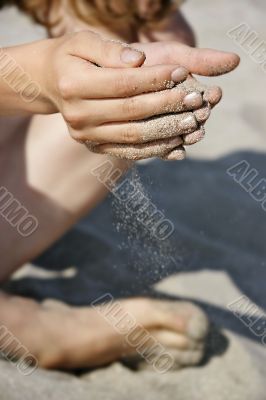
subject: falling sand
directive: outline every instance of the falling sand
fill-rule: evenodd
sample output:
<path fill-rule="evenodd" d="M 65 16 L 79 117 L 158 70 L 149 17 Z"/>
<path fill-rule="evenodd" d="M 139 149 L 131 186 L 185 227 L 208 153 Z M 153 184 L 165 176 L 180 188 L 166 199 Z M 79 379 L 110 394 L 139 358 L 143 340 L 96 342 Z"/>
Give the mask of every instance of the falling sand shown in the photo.
<path fill-rule="evenodd" d="M 167 219 L 167 215 L 151 199 L 147 189 L 141 179 L 136 166 L 134 166 L 127 177 L 135 189 L 133 193 L 127 193 L 128 201 L 124 202 L 119 200 L 115 195 L 113 198 L 112 205 L 114 216 L 114 225 L 116 230 L 123 235 L 124 239 L 120 247 L 130 254 L 129 260 L 131 268 L 137 272 L 139 277 L 139 288 L 143 287 L 144 281 L 152 282 L 156 282 L 169 266 L 180 264 L 180 259 L 176 260 L 176 252 L 171 239 L 171 235 L 162 240 L 155 235 L 156 225 L 156 215 L 160 214 Z M 151 223 L 147 225 L 146 220 L 149 219 Z"/>

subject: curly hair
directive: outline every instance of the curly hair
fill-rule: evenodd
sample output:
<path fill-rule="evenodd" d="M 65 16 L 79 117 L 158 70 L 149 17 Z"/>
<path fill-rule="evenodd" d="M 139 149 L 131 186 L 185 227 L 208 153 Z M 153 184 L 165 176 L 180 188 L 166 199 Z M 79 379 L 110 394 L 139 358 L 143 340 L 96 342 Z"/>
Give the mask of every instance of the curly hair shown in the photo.
<path fill-rule="evenodd" d="M 143 24 L 152 23 L 162 20 L 165 16 L 182 3 L 185 0 L 68 0 L 72 9 L 78 18 L 85 22 L 93 25 L 101 23 L 110 26 L 119 24 L 119 22 L 125 22 L 139 26 Z M 16 5 L 22 11 L 28 14 L 37 22 L 49 28 L 59 21 L 51 21 L 50 14 L 52 9 L 60 6 L 62 0 L 0 0 L 0 8 L 9 5 Z"/>

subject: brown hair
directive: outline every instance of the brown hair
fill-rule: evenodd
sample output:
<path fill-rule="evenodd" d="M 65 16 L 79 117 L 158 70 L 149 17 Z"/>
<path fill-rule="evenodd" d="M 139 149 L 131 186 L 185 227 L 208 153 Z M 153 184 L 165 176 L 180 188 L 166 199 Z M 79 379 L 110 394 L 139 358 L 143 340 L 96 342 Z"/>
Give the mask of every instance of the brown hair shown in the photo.
<path fill-rule="evenodd" d="M 96 25 L 100 23 L 110 26 L 116 25 L 120 22 L 126 22 L 130 24 L 140 25 L 154 22 L 162 20 L 165 15 L 182 3 L 183 0 L 68 0 L 71 7 L 75 14 L 84 22 Z M 19 9 L 28 14 L 37 22 L 49 28 L 59 21 L 50 21 L 50 13 L 52 8 L 54 9 L 60 6 L 62 0 L 0 0 L 0 7 L 7 5 L 16 5 Z"/>

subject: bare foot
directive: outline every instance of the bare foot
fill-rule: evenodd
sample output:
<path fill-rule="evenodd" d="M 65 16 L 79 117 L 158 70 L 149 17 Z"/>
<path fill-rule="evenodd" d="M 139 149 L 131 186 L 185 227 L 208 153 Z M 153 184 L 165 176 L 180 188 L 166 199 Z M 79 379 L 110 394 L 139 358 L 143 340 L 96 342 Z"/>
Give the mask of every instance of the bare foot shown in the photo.
<path fill-rule="evenodd" d="M 208 321 L 204 313 L 192 303 L 163 301 L 140 298 L 125 300 L 92 307 L 71 307 L 57 301 L 48 300 L 39 305 L 31 300 L 3 295 L 0 298 L 1 310 L 3 306 L 8 312 L 1 311 L 1 316 L 7 327 L 39 361 L 39 365 L 46 368 L 58 368 L 69 369 L 100 366 L 128 356 L 133 357 L 137 355 L 143 363 L 145 358 L 140 351 L 140 344 L 136 340 L 136 335 L 146 335 L 145 346 L 145 354 L 149 354 L 155 345 L 171 356 L 173 362 L 170 367 L 178 368 L 189 365 L 195 365 L 201 360 L 204 350 L 204 341 L 208 332 Z M 152 357 L 159 357 L 154 350 Z M 124 314 L 123 322 L 120 321 Z"/>

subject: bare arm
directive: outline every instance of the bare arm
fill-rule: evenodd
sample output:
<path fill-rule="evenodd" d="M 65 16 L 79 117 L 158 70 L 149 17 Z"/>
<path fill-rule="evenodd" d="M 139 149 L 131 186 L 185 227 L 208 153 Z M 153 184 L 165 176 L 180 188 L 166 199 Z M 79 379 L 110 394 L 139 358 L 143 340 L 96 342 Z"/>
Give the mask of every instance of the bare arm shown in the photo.
<path fill-rule="evenodd" d="M 93 72 L 89 67 L 84 75 L 84 65 L 86 61 L 90 67 L 90 61 L 106 67 L 114 67 L 122 69 L 121 74 L 129 67 L 137 67 L 141 65 L 145 58 L 142 53 L 134 51 L 133 57 L 123 60 L 122 55 L 124 47 L 119 44 L 105 41 L 93 32 L 88 31 L 73 35 L 68 35 L 55 39 L 49 39 L 18 46 L 6 48 L 0 48 L 0 115 L 8 115 L 26 113 L 32 114 L 36 113 L 43 114 L 48 114 L 65 111 L 60 107 L 63 103 L 63 95 L 60 84 L 61 77 L 65 75 L 75 90 L 74 84 L 83 71 L 83 85 L 88 86 Z M 129 97 L 134 93 L 134 86 L 132 82 L 132 88 L 128 87 L 128 91 L 125 95 Z M 98 87 L 100 98 L 104 98 L 105 92 L 103 87 Z M 76 88 L 76 98 L 80 97 L 80 88 Z M 98 88 L 96 81 L 93 88 Z M 88 87 L 88 97 L 91 91 Z"/>
<path fill-rule="evenodd" d="M 0 48 L 0 115 L 26 114 L 32 114 L 37 113 L 44 114 L 53 113 L 57 111 L 55 107 L 49 99 L 45 86 L 45 77 L 46 73 L 44 60 L 49 59 L 49 52 L 52 46 L 52 41 L 48 40 L 37 42 L 31 44 L 7 48 Z"/>

